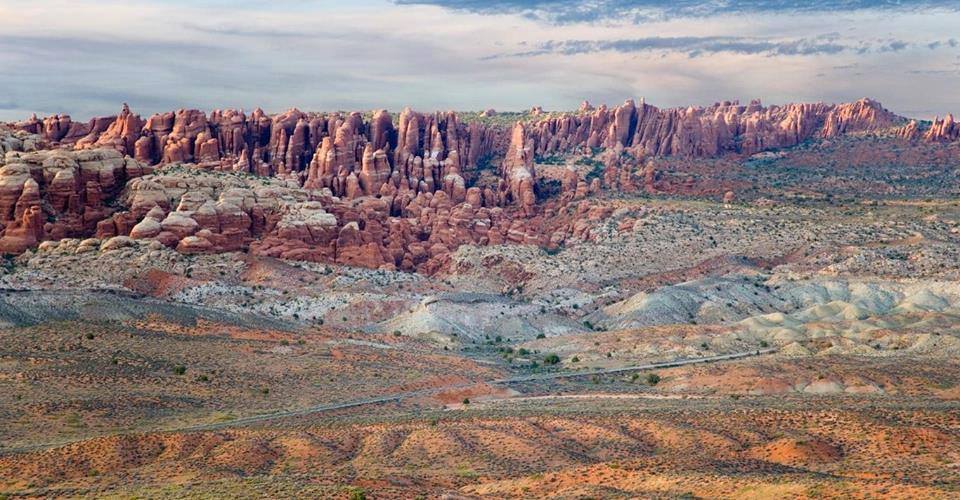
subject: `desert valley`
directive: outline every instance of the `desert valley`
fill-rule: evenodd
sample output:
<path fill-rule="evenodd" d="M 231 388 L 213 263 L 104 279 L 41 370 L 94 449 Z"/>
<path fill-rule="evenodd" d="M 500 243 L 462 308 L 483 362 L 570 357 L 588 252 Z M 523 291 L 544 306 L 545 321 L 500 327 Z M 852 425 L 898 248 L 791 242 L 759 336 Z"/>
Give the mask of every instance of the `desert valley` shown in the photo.
<path fill-rule="evenodd" d="M 125 104 L 117 115 L 80 120 L 61 114 L 0 123 L 0 497 L 195 498 L 225 497 L 442 498 L 952 498 L 960 493 L 960 126 L 951 115 L 928 121 L 899 116 L 871 98 L 841 104 L 721 102 L 705 107 L 659 108 L 640 99 L 609 107 L 584 102 L 577 111 L 471 112 L 336 112 L 182 109 L 143 117 Z"/>
<path fill-rule="evenodd" d="M 960 499 L 960 5 L 955 0 L 0 0 L 0 500 L 69 499 L 605 500 L 610 499 Z"/>

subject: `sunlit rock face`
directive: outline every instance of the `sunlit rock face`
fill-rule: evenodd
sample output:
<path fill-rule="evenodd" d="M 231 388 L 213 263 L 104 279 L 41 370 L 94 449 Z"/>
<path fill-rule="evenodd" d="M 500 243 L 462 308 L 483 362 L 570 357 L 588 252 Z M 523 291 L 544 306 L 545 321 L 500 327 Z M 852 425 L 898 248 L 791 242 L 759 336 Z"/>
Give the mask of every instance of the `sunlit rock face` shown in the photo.
<path fill-rule="evenodd" d="M 906 121 L 869 98 L 852 103 L 832 105 L 822 103 L 806 104 L 792 104 L 764 107 L 758 100 L 742 106 L 739 102 L 724 102 L 705 107 L 661 109 L 641 101 L 639 105 L 630 100 L 612 110 L 602 105 L 596 109 L 583 108 L 579 113 L 554 116 L 535 122 L 530 128 L 536 154 L 547 154 L 579 147 L 633 148 L 643 155 L 664 156 L 712 157 L 726 153 L 752 154 L 760 151 L 793 146 L 812 137 L 828 138 L 850 133 L 883 130 Z"/>
<path fill-rule="evenodd" d="M 547 112 L 536 106 L 517 121 L 491 120 L 496 114 L 421 113 L 406 108 L 395 118 L 388 111 L 316 113 L 293 108 L 282 113 L 181 109 L 143 119 L 124 104 L 120 113 L 77 126 L 65 115 L 29 119 L 5 128 L 3 163 L 0 168 L 0 252 L 20 254 L 43 241 L 86 237 L 152 240 L 186 254 L 244 251 L 273 257 L 331 262 L 367 267 L 433 272 L 443 266 L 449 254 L 462 245 L 534 244 L 554 249 L 568 239 L 589 239 L 591 223 L 609 216 L 610 210 L 594 203 L 604 192 L 681 194 L 698 192 L 689 184 L 661 178 L 664 158 L 698 159 L 746 156 L 796 145 L 808 140 L 828 140 L 852 134 L 883 133 L 893 140 L 941 144 L 959 140 L 953 116 L 924 125 L 901 118 L 869 98 L 846 104 L 811 103 L 765 106 L 760 103 L 721 102 L 707 107 L 659 108 L 640 99 L 611 108 L 584 103 L 577 112 Z M 570 164 L 555 177 L 559 191 L 548 195 L 536 158 L 594 156 L 596 173 L 586 177 Z M 723 186 L 707 187 L 731 205 L 737 194 Z"/>

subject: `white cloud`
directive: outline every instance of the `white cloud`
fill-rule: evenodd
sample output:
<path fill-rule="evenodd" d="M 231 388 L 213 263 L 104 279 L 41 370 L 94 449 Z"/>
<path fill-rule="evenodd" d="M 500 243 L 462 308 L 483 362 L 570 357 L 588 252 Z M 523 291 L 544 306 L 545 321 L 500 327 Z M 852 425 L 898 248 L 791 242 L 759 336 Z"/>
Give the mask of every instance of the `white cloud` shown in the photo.
<path fill-rule="evenodd" d="M 505 11 L 481 13 L 424 5 L 399 6 L 385 1 L 335 2 L 227 2 L 203 0 L 192 2 L 55 0 L 35 2 L 0 0 L 0 15 L 4 24 L 0 39 L 0 102 L 0 119 L 19 119 L 27 109 L 44 113 L 69 112 L 79 119 L 115 112 L 124 100 L 142 114 L 182 107 L 261 107 L 274 111 L 293 106 L 312 110 L 416 107 L 422 109 L 520 109 L 539 104 L 551 109 L 574 108 L 582 98 L 614 104 L 628 97 L 646 96 L 650 102 L 665 106 L 711 103 L 718 100 L 762 97 L 767 103 L 800 100 L 848 100 L 870 95 L 896 111 L 926 117 L 960 109 L 960 93 L 956 92 L 957 43 L 952 43 L 960 17 L 954 10 L 915 9 L 893 13 L 883 10 L 777 12 L 766 8 L 749 15 L 717 11 L 635 23 L 633 19 L 554 23 Z M 710 44 L 646 47 L 658 39 L 721 39 L 757 42 L 737 50 L 711 50 Z M 546 51 L 535 57 L 489 59 L 495 55 L 529 51 L 570 41 L 584 41 L 588 50 Z"/>

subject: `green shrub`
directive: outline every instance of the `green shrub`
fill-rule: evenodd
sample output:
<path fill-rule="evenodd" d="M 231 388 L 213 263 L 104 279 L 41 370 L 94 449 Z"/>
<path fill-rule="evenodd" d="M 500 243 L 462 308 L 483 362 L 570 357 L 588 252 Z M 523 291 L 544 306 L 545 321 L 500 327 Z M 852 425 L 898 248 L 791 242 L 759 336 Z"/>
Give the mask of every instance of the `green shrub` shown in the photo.
<path fill-rule="evenodd" d="M 362 488 L 356 487 L 348 487 L 348 492 L 350 500 L 366 500 L 366 496 L 365 492 Z"/>
<path fill-rule="evenodd" d="M 558 197 L 562 192 L 562 184 L 559 180 L 542 178 L 537 180 L 535 187 L 535 192 L 539 200 L 540 199 L 548 199 Z"/>

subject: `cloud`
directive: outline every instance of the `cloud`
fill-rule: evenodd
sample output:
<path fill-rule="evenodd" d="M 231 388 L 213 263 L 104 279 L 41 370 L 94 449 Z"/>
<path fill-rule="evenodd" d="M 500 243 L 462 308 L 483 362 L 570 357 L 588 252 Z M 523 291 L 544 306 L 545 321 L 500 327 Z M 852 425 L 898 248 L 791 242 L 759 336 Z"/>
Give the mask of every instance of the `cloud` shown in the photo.
<path fill-rule="evenodd" d="M 960 75 L 960 69 L 951 69 L 947 70 L 913 70 L 907 71 L 907 74 L 916 75 L 932 75 L 936 76 L 947 75 Z"/>
<path fill-rule="evenodd" d="M 32 57 L 48 57 L 55 56 L 62 59 L 66 56 L 130 58 L 135 59 L 148 54 L 152 56 L 159 54 L 189 54 L 197 56 L 211 56 L 219 53 L 220 47 L 196 41 L 173 41 L 140 39 L 115 36 L 111 38 L 92 36 L 27 35 L 0 34 L 0 53 L 20 54 Z"/>
<path fill-rule="evenodd" d="M 142 115 L 179 108 L 255 107 L 277 112 L 293 106 L 311 110 L 391 108 L 519 110 L 538 104 L 550 109 L 574 109 L 582 99 L 611 103 L 642 95 L 661 106 L 674 106 L 759 97 L 771 102 L 806 100 L 846 100 L 871 95 L 897 111 L 912 109 L 960 110 L 955 75 L 920 71 L 948 69 L 956 65 L 959 12 L 941 2 L 841 0 L 804 2 L 783 0 L 625 0 L 451 0 L 352 0 L 279 0 L 271 2 L 212 0 L 45 0 L 41 2 L 0 1 L 0 97 L 6 108 L 0 116 L 22 118 L 32 110 L 42 114 L 69 112 L 77 119 L 116 113 L 124 100 Z"/>
<path fill-rule="evenodd" d="M 228 25 L 223 24 L 215 25 L 204 25 L 187 22 L 183 23 L 183 27 L 188 30 L 206 34 L 242 37 L 263 38 L 294 38 L 315 35 L 305 31 L 300 31 L 285 29 L 263 28 L 255 28 L 246 26 Z"/>
<path fill-rule="evenodd" d="M 893 40 L 882 45 L 877 49 L 881 52 L 898 52 L 905 49 L 910 45 L 906 42 L 901 40 Z"/>
<path fill-rule="evenodd" d="M 432 5 L 450 9 L 490 15 L 499 14 L 520 14 L 527 18 L 560 24 L 614 20 L 627 20 L 637 23 L 661 21 L 680 18 L 695 18 L 727 14 L 764 13 L 854 12 L 864 10 L 888 10 L 911 11 L 936 8 L 958 10 L 960 6 L 954 0 L 912 0 L 908 2 L 896 0 L 730 0 L 705 2 L 696 0 L 595 0 L 591 1 L 573 0 L 394 0 L 397 5 Z"/>
<path fill-rule="evenodd" d="M 927 44 L 927 47 L 932 50 L 937 49 L 944 47 L 957 48 L 960 44 L 956 39 L 952 38 L 944 41 L 940 40 L 935 41 Z"/>
<path fill-rule="evenodd" d="M 828 55 L 851 51 L 866 53 L 871 49 L 858 43 L 853 44 L 836 41 L 833 36 L 789 39 L 778 39 L 751 37 L 717 36 L 701 37 L 688 36 L 684 37 L 651 37 L 631 39 L 596 40 L 574 40 L 548 41 L 537 45 L 534 49 L 506 54 L 496 54 L 485 58 L 494 59 L 506 57 L 530 57 L 550 54 L 573 55 L 603 52 L 635 53 L 648 52 L 668 52 L 685 54 L 689 57 L 699 57 L 704 55 L 725 53 L 747 55 L 780 56 L 791 56 Z M 882 51 L 899 51 L 908 47 L 910 43 L 900 40 L 891 40 L 876 49 Z"/>

